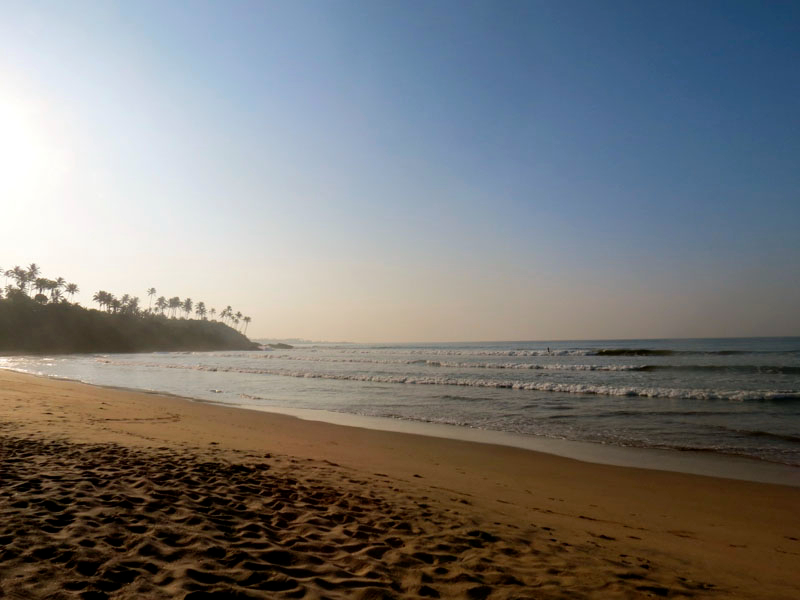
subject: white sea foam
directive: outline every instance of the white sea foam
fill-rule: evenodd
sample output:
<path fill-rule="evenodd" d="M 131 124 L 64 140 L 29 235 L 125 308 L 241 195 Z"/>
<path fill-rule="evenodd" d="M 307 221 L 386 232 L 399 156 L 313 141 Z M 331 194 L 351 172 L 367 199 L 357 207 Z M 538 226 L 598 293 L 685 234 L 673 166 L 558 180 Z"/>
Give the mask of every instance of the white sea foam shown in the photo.
<path fill-rule="evenodd" d="M 586 356 L 595 354 L 595 350 L 582 349 L 560 350 L 526 350 L 520 349 L 498 350 L 489 350 L 467 349 L 463 350 L 447 349 L 405 349 L 401 348 L 387 349 L 358 349 L 345 349 L 337 350 L 337 354 L 375 354 L 378 350 L 381 354 L 400 355 L 421 355 L 444 356 L 517 356 L 524 357 L 547 356 Z"/>
<path fill-rule="evenodd" d="M 142 366 L 146 367 L 278 376 L 298 378 L 397 384 L 459 386 L 594 395 L 677 399 L 746 401 L 771 400 L 789 400 L 800 399 L 800 391 L 728 390 L 651 387 L 619 386 L 598 384 L 487 379 L 482 378 L 412 375 L 385 375 L 361 373 L 331 373 L 308 371 L 295 371 L 283 369 L 262 369 L 237 367 L 154 363 L 115 362 L 109 359 L 99 359 L 104 363 Z"/>
<path fill-rule="evenodd" d="M 335 363 L 416 365 L 434 367 L 468 369 L 472 368 L 481 369 L 504 369 L 574 371 L 622 371 L 641 370 L 643 366 L 609 364 L 605 365 L 524 363 L 506 362 L 458 362 L 424 359 L 393 359 L 343 358 L 296 355 L 284 354 L 280 355 L 268 354 L 259 356 L 259 358 L 269 360 L 279 360 L 303 362 Z"/>

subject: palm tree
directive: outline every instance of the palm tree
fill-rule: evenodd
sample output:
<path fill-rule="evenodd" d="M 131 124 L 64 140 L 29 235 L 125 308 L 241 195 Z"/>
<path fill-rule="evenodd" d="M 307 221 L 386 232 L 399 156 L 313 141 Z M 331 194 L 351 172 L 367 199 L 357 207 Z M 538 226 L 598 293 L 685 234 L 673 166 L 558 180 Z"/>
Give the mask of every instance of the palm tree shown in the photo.
<path fill-rule="evenodd" d="M 176 296 L 169 299 L 168 303 L 169 307 L 172 311 L 172 317 L 174 318 L 176 314 L 177 309 L 182 305 L 180 298 Z"/>
<path fill-rule="evenodd" d="M 35 263 L 31 263 L 28 268 L 28 276 L 27 280 L 30 282 L 35 281 L 39 274 L 40 270 L 39 266 Z"/>
<path fill-rule="evenodd" d="M 66 293 L 70 295 L 70 301 L 72 301 L 75 293 L 79 292 L 79 289 L 77 285 L 73 283 L 70 283 L 66 285 L 65 289 Z"/>
<path fill-rule="evenodd" d="M 149 301 L 147 311 L 140 309 L 139 298 L 124 293 L 119 300 L 112 294 L 104 290 L 99 290 L 93 294 L 92 301 L 97 302 L 101 310 L 105 309 L 108 313 L 121 313 L 142 316 L 159 312 L 162 316 L 166 314 L 175 319 L 180 311 L 185 315 L 181 318 L 190 319 L 193 309 L 197 319 L 206 320 L 208 315 L 213 321 L 218 315 L 223 323 L 246 333 L 252 318 L 243 315 L 240 311 L 234 312 L 230 305 L 221 311 L 214 308 L 207 309 L 205 302 L 194 303 L 189 297 L 182 301 L 177 295 L 167 300 L 163 295 L 155 299 L 157 289 L 152 287 L 147 289 Z M 16 266 L 11 269 L 4 270 L 0 268 L 0 277 L 6 276 L 6 284 L 4 293 L 0 293 L 0 298 L 21 293 L 27 295 L 37 291 L 36 300 L 42 303 L 48 303 L 47 294 L 50 302 L 67 302 L 66 295 L 71 302 L 80 290 L 76 283 L 67 283 L 63 277 L 59 277 L 55 280 L 40 276 L 41 270 L 37 263 L 32 263 L 26 268 Z M 8 285 L 9 277 L 13 280 L 16 286 Z M 243 322 L 242 330 L 238 326 Z M 156 312 L 152 311 L 155 305 Z"/>
<path fill-rule="evenodd" d="M 106 305 L 108 301 L 109 293 L 103 290 L 96 292 L 93 296 L 93 301 L 98 303 L 102 309 Z"/>
<path fill-rule="evenodd" d="M 25 287 L 28 281 L 29 276 L 28 271 L 16 265 L 12 270 L 6 271 L 6 275 L 15 279 L 19 290 L 25 293 Z"/>
<path fill-rule="evenodd" d="M 2 274 L 5 278 L 5 284 L 6 288 L 9 286 L 8 279 L 13 276 L 13 271 L 11 270 L 0 270 L 0 274 Z"/>
<path fill-rule="evenodd" d="M 99 291 L 94 295 L 93 300 L 97 302 L 109 312 L 111 312 L 115 302 L 118 303 L 120 302 L 111 293 L 104 291 Z"/>
<path fill-rule="evenodd" d="M 39 294 L 42 294 L 45 289 L 49 289 L 48 286 L 48 280 L 45 278 L 39 277 L 35 279 L 33 284 L 33 288 L 36 289 Z"/>
<path fill-rule="evenodd" d="M 54 302 L 56 301 L 57 291 L 60 295 L 60 290 L 58 286 L 57 281 L 49 279 L 46 279 L 46 288 L 50 293 L 51 301 Z"/>

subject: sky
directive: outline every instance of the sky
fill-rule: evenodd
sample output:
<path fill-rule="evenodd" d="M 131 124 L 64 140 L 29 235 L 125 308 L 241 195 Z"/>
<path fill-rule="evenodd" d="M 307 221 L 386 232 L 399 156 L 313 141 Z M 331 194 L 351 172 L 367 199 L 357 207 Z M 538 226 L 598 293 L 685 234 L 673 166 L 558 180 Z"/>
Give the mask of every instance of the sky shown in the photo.
<path fill-rule="evenodd" d="M 90 307 L 95 291 L 137 295 L 147 307 L 147 288 L 251 316 L 250 337 L 372 342 L 594 339 L 800 335 L 800 5 L 796 2 L 505 1 L 127 2 L 0 2 L 0 269 L 37 262 L 46 277 L 62 276 L 81 287 L 76 300 Z"/>

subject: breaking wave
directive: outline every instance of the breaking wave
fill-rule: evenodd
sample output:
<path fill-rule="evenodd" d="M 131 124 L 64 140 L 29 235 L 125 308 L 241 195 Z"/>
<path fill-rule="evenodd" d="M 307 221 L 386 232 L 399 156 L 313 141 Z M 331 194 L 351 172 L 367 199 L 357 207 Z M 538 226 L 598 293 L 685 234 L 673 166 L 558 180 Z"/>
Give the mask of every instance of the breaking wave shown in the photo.
<path fill-rule="evenodd" d="M 467 368 L 488 369 L 554 370 L 597 371 L 618 371 L 641 370 L 641 366 L 631 365 L 592 365 L 570 364 L 551 364 L 500 362 L 487 363 L 471 362 L 456 362 L 440 360 L 422 359 L 394 359 L 342 358 L 310 356 L 264 354 L 259 357 L 268 360 L 282 360 L 304 362 L 367 364 L 415 365 L 433 367 L 469 369 Z"/>
<path fill-rule="evenodd" d="M 670 356 L 687 355 L 700 356 L 704 355 L 713 356 L 730 356 L 754 354 L 797 354 L 800 350 L 781 351 L 723 350 L 703 351 L 705 350 L 679 350 L 636 348 L 612 348 L 610 349 L 600 349 L 595 351 L 591 351 L 589 355 L 604 356 Z"/>
<path fill-rule="evenodd" d="M 627 356 L 666 356 L 691 355 L 728 356 L 755 354 L 800 354 L 800 348 L 777 350 L 713 350 L 673 349 L 638 347 L 622 347 L 594 348 L 590 347 L 525 349 L 521 348 L 496 349 L 464 348 L 404 348 L 393 346 L 360 348 L 338 347 L 313 347 L 297 348 L 298 351 L 321 352 L 335 350 L 337 354 L 373 354 L 378 350 L 381 354 L 400 355 L 466 356 L 506 356 L 513 357 L 564 356 L 606 356 L 610 357 Z"/>
<path fill-rule="evenodd" d="M 280 354 L 269 353 L 255 355 L 258 359 L 271 360 L 324 363 L 397 365 L 407 365 L 438 368 L 472 369 L 523 370 L 565 371 L 595 371 L 670 372 L 725 373 L 761 375 L 800 375 L 800 366 L 790 365 L 767 365 L 745 364 L 719 365 L 685 364 L 576 364 L 513 362 L 473 362 L 438 360 L 422 358 L 414 359 L 337 358 L 330 356 L 311 356 L 299 354 Z M 197 352 L 183 354 L 235 358 L 242 358 L 243 354 L 213 354 Z M 105 360 L 105 355 L 98 355 L 98 360 Z"/>
<path fill-rule="evenodd" d="M 764 374 L 768 375 L 783 374 L 800 374 L 800 366 L 774 365 L 644 365 L 633 369 L 640 371 L 674 371 L 697 372 L 723 372 L 745 374 Z"/>
<path fill-rule="evenodd" d="M 582 383 L 536 382 L 441 376 L 397 375 L 352 373 L 332 373 L 218 366 L 147 363 L 135 363 L 136 366 L 216 372 L 267 375 L 298 378 L 395 384 L 458 386 L 537 391 L 576 394 L 654 398 L 743 401 L 787 401 L 800 400 L 800 391 L 792 390 L 769 391 L 755 390 L 725 390 L 622 386 Z M 100 359 L 105 363 L 116 364 L 108 359 Z M 119 363 L 130 365 L 134 363 Z"/>
<path fill-rule="evenodd" d="M 800 366 L 772 365 L 672 365 L 576 364 L 501 362 L 464 362 L 424 359 L 393 359 L 343 358 L 312 356 L 264 354 L 259 357 L 264 359 L 306 362 L 365 364 L 390 364 L 463 369 L 502 369 L 564 371 L 639 371 L 643 372 L 658 371 L 711 372 L 725 372 L 747 374 L 800 374 Z"/>

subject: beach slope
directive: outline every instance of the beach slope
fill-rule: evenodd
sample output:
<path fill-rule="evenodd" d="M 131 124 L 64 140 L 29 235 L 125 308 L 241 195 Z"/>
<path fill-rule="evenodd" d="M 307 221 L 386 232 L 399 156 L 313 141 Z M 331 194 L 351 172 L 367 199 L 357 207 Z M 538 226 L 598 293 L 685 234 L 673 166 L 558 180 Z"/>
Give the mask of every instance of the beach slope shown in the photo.
<path fill-rule="evenodd" d="M 452 598 L 595 598 L 686 597 L 800 598 L 800 488 L 594 464 L 513 448 L 340 426 L 156 395 L 100 388 L 0 370 L 0 598 Z"/>

